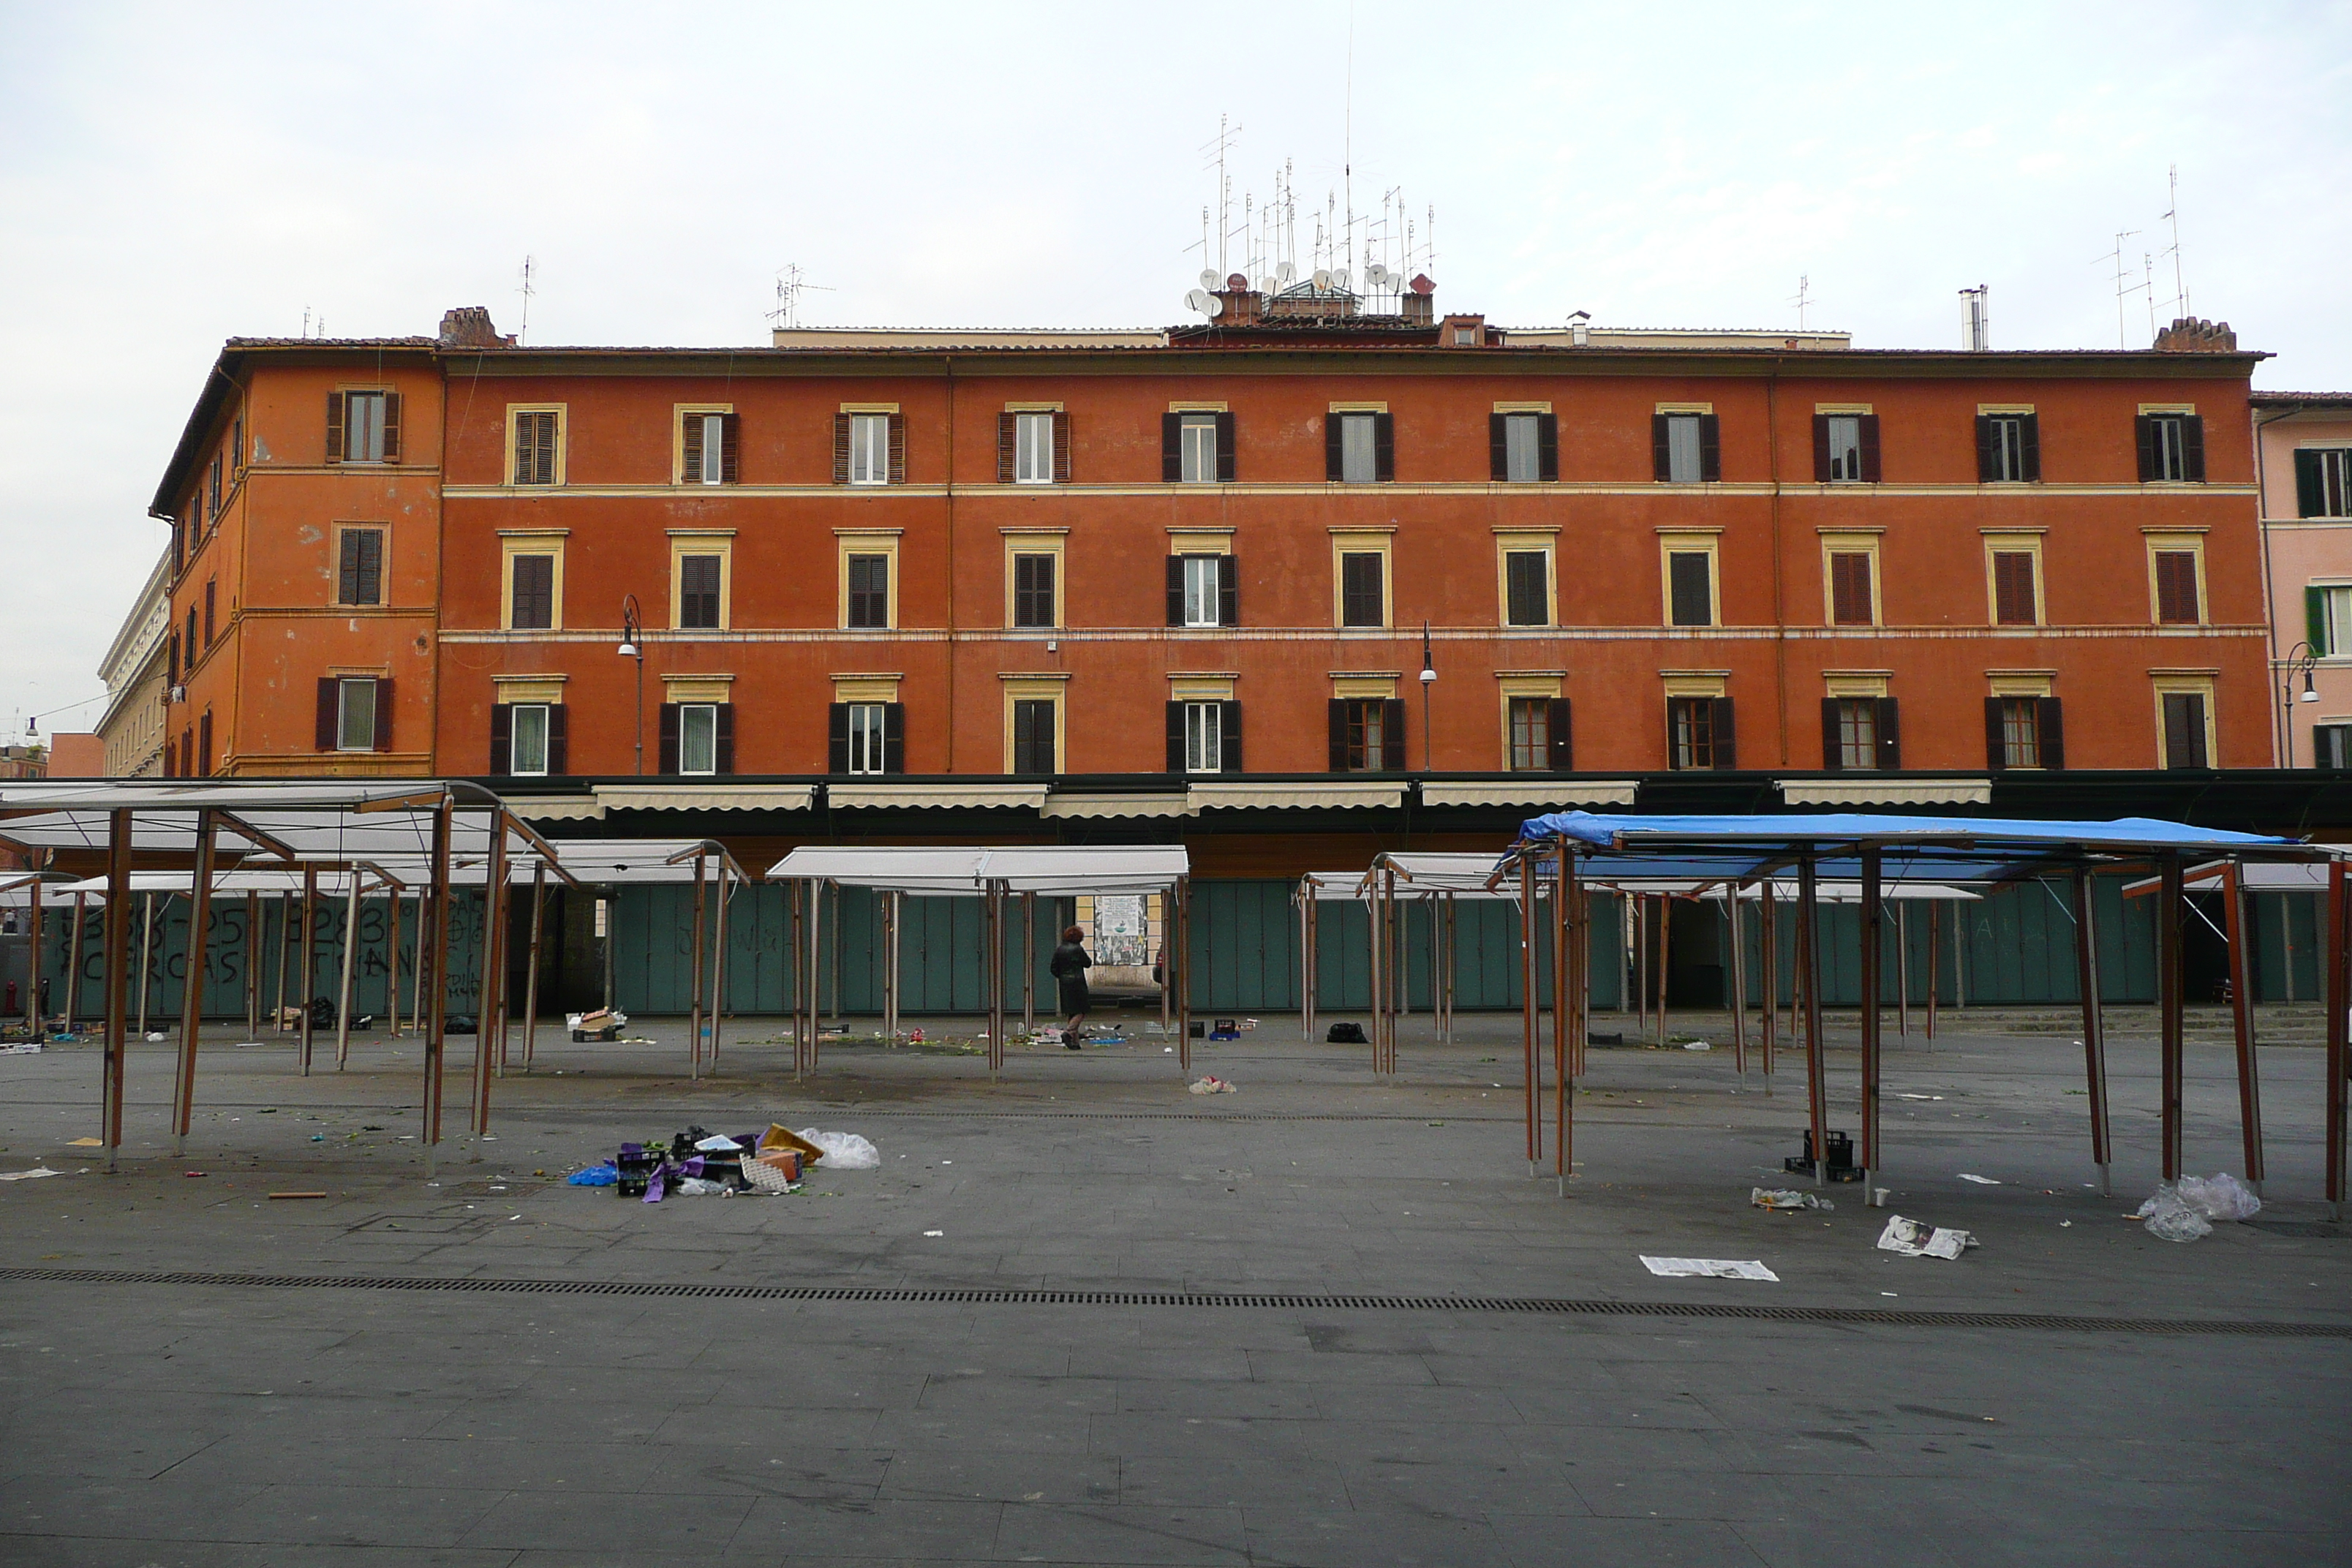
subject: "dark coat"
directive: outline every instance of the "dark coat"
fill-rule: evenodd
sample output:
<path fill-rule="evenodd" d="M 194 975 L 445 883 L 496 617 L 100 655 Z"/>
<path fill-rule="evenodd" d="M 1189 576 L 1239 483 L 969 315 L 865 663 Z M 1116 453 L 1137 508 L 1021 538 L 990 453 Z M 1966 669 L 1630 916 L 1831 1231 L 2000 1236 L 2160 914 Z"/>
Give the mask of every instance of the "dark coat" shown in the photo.
<path fill-rule="evenodd" d="M 1089 1011 L 1090 998 L 1085 973 L 1094 963 L 1080 943 L 1064 942 L 1055 949 L 1049 962 L 1049 972 L 1057 982 L 1060 1010 L 1066 1017 Z"/>

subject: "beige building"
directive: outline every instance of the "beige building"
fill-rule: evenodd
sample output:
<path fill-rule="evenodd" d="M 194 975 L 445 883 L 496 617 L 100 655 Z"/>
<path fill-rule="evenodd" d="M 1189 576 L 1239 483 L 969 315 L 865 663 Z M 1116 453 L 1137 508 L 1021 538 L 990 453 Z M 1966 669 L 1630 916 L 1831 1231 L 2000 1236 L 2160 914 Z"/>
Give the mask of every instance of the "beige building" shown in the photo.
<path fill-rule="evenodd" d="M 2258 393 L 2252 399 L 2260 459 L 2264 562 L 2273 612 L 2273 724 L 2278 763 L 2289 767 L 2352 768 L 2352 393 Z"/>
<path fill-rule="evenodd" d="M 161 555 L 116 636 L 99 670 L 110 698 L 97 731 L 103 742 L 105 775 L 117 778 L 161 776 L 168 691 L 167 633 L 170 618 L 169 552 Z"/>

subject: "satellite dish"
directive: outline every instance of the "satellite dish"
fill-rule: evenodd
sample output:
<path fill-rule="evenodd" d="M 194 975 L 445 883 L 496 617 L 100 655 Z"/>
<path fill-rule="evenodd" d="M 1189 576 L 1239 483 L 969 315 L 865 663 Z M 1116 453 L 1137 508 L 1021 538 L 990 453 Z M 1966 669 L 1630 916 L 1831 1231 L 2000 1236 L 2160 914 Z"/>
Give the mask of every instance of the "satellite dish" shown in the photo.
<path fill-rule="evenodd" d="M 1295 264 L 1286 260 L 1278 264 L 1276 269 L 1276 278 L 1278 284 L 1286 285 L 1292 282 L 1297 275 Z"/>
<path fill-rule="evenodd" d="M 1198 281 L 1201 288 L 1204 289 L 1213 289 L 1218 284 L 1218 275 L 1212 269 L 1204 269 L 1199 274 Z"/>
<path fill-rule="evenodd" d="M 1332 285 L 1339 290 L 1344 292 L 1348 290 L 1349 286 L 1349 275 L 1344 268 L 1332 273 Z"/>
<path fill-rule="evenodd" d="M 1328 291 L 1333 287 L 1333 274 L 1327 269 L 1317 269 L 1312 276 L 1313 286 L 1318 291 Z"/>
<path fill-rule="evenodd" d="M 1212 296 L 1204 289 L 1196 289 L 1187 292 L 1184 298 L 1185 306 L 1191 310 L 1206 313 L 1210 311 L 1214 302 Z"/>
<path fill-rule="evenodd" d="M 1276 287 L 1275 279 L 1270 277 L 1262 277 L 1257 283 L 1258 291 L 1265 293 L 1272 293 Z"/>
<path fill-rule="evenodd" d="M 1365 275 L 1368 285 L 1374 288 L 1380 287 L 1388 280 L 1390 273 L 1383 264 L 1372 263 L 1367 266 Z"/>
<path fill-rule="evenodd" d="M 1223 300 L 1214 295 L 1209 295 L 1205 307 L 1208 316 L 1213 319 L 1224 313 L 1225 307 Z"/>
<path fill-rule="evenodd" d="M 1227 289 L 1233 291 L 1245 291 L 1249 286 L 1249 281 L 1245 275 L 1236 272 L 1228 277 L 1225 281 Z"/>

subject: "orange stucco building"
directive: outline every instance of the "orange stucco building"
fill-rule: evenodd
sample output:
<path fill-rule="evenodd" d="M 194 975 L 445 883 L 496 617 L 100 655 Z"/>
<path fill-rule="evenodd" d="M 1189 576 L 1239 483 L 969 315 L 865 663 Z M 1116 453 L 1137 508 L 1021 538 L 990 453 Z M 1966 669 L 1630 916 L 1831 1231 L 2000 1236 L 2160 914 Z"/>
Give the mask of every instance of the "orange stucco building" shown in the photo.
<path fill-rule="evenodd" d="M 324 771 L 694 782 L 702 775 L 880 789 L 893 777 L 1033 790 L 1025 800 L 1145 788 L 1201 803 L 1288 782 L 1326 805 L 1339 773 L 1378 795 L 1417 778 L 1424 803 L 1502 806 L 1631 799 L 1614 782 L 1701 773 L 1801 776 L 1790 801 L 1939 801 L 2025 773 L 2268 766 L 2273 758 L 2248 380 L 2258 357 L 2208 331 L 2142 353 L 1866 352 L 1831 335 L 1524 332 L 1434 311 L 1425 280 L 1380 314 L 1345 298 L 1265 299 L 1234 288 L 1214 324 L 1135 334 L 780 332 L 766 349 L 517 348 L 478 310 L 452 311 L 434 339 L 231 341 L 155 498 L 175 527 L 171 770 L 278 776 Z"/>

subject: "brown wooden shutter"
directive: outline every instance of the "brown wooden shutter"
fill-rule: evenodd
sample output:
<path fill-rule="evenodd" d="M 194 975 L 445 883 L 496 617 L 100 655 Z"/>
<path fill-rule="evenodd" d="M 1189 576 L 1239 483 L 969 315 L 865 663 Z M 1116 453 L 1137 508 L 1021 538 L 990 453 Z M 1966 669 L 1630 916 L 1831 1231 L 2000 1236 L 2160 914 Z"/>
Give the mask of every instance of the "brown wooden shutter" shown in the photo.
<path fill-rule="evenodd" d="M 568 709 L 562 702 L 549 704 L 547 710 L 547 745 L 546 772 L 551 775 L 563 775 L 570 772 L 568 763 Z"/>
<path fill-rule="evenodd" d="M 657 772 L 664 775 L 676 774 L 678 769 L 680 717 L 678 704 L 667 702 L 660 705 L 658 721 Z"/>
<path fill-rule="evenodd" d="M 2060 770 L 2064 767 L 2063 715 L 2060 698 L 2052 696 L 2036 699 L 2041 765 L 2045 770 Z"/>
<path fill-rule="evenodd" d="M 1170 700 L 1165 706 L 1165 771 L 1171 774 L 1185 773 L 1187 766 L 1185 723 L 1187 704 L 1181 700 Z"/>
<path fill-rule="evenodd" d="M 828 772 L 835 775 L 845 775 L 849 773 L 850 721 L 850 704 L 835 702 L 828 705 Z"/>
<path fill-rule="evenodd" d="M 1822 739 L 1822 766 L 1825 771 L 1843 771 L 1843 757 L 1842 740 L 1842 700 L 1835 698 L 1823 698 L 1821 703 Z"/>
<path fill-rule="evenodd" d="M 1017 476 L 1016 453 L 1018 436 L 1019 414 L 1010 411 L 1000 412 L 998 422 L 997 463 L 997 483 L 1009 485 L 1014 483 Z"/>
<path fill-rule="evenodd" d="M 216 632 L 217 583 L 215 579 L 208 579 L 205 586 L 204 604 L 204 646 L 208 650 L 215 643 Z"/>
<path fill-rule="evenodd" d="M 1230 553 L 1217 557 L 1219 625 L 1223 626 L 1235 626 L 1239 625 L 1237 601 L 1237 562 Z"/>
<path fill-rule="evenodd" d="M 331 391 L 328 395 L 326 430 L 326 462 L 331 464 L 342 462 L 344 454 L 346 401 L 345 394 Z"/>
<path fill-rule="evenodd" d="M 1489 425 L 1490 445 L 1490 479 L 1496 482 L 1503 482 L 1508 479 L 1507 456 L 1507 434 L 1509 415 L 1490 412 Z"/>
<path fill-rule="evenodd" d="M 1559 479 L 1559 427 L 1557 416 L 1543 412 L 1537 416 L 1538 477 L 1543 482 L 1556 482 Z"/>
<path fill-rule="evenodd" d="M 1980 414 L 1975 416 L 1976 443 L 1979 482 L 1991 482 L 2000 479 L 1997 465 L 1996 416 Z"/>
<path fill-rule="evenodd" d="M 903 416 L 897 413 L 887 414 L 888 482 L 895 485 L 906 484 L 907 462 L 906 427 Z"/>
<path fill-rule="evenodd" d="M 722 416 L 720 425 L 721 446 L 720 463 L 720 479 L 722 483 L 731 485 L 739 482 L 739 442 L 740 416 L 730 412 Z"/>
<path fill-rule="evenodd" d="M 1995 696 L 1984 699 L 1984 726 L 1988 769 L 1998 773 L 2007 768 L 2005 699 Z"/>
<path fill-rule="evenodd" d="M 496 703 L 490 708 L 489 729 L 489 758 L 488 773 L 493 775 L 510 775 L 513 770 L 511 751 L 512 707 L 507 703 Z"/>
<path fill-rule="evenodd" d="M 1383 700 L 1383 753 L 1379 764 L 1385 772 L 1403 772 L 1407 767 L 1405 702 L 1398 699 Z"/>
<path fill-rule="evenodd" d="M 1831 482 L 1832 475 L 1832 460 L 1830 441 L 1830 416 L 1816 413 L 1812 417 L 1812 447 L 1814 482 L 1821 485 Z"/>
<path fill-rule="evenodd" d="M 1184 624 L 1184 581 L 1185 557 L 1176 553 L 1166 558 L 1167 626 L 1181 626 Z"/>
<path fill-rule="evenodd" d="M 1181 414 L 1170 411 L 1162 416 L 1162 482 L 1176 483 L 1181 479 Z"/>
<path fill-rule="evenodd" d="M 200 717 L 198 730 L 197 776 L 210 776 L 213 772 L 214 731 L 214 716 L 209 707 Z"/>
<path fill-rule="evenodd" d="M 1876 765 L 1881 771 L 1898 772 L 1901 768 L 1901 755 L 1898 700 L 1891 697 L 1876 698 Z"/>
<path fill-rule="evenodd" d="M 2327 504 L 2322 454 L 2316 449 L 2297 449 L 2294 454 L 2298 517 L 2305 519 L 2326 516 Z M 2314 637 L 2309 639 L 2315 649 L 2325 647 L 2323 637 Z M 177 531 L 175 527 L 175 559 L 177 552 Z"/>
<path fill-rule="evenodd" d="M 704 446 L 704 417 L 696 412 L 682 415 L 681 441 L 680 481 L 687 484 L 699 484 L 702 479 Z"/>
<path fill-rule="evenodd" d="M 1393 481 L 1395 476 L 1395 449 L 1393 416 L 1385 411 L 1373 415 L 1375 444 L 1376 479 L 1384 482 Z"/>
<path fill-rule="evenodd" d="M 1231 412 L 1220 412 L 1215 415 L 1219 482 L 1235 483 L 1237 471 L 1236 429 L 1234 416 Z"/>
<path fill-rule="evenodd" d="M 2158 588 L 2158 618 L 2160 624 L 2196 624 L 2199 620 L 2196 555 L 2188 551 L 2159 551 L 2156 552 Z"/>
<path fill-rule="evenodd" d="M 1654 480 L 1660 483 L 1670 482 L 1672 478 L 1671 460 L 1671 435 L 1670 416 L 1664 414 L 1653 414 Z"/>
<path fill-rule="evenodd" d="M 2146 415 L 2137 415 L 2135 421 L 2136 438 L 2137 456 L 2137 476 L 2140 482 L 2150 482 L 2156 476 L 2157 458 L 2155 417 Z"/>
<path fill-rule="evenodd" d="M 1242 725 L 1241 704 L 1236 700 L 1226 700 L 1219 702 L 1220 744 L 1220 773 L 1239 773 L 1244 772 L 1242 747 Z"/>
<path fill-rule="evenodd" d="M 1565 698 L 1546 699 L 1548 764 L 1552 772 L 1569 773 L 1573 771 L 1572 726 L 1571 700 Z"/>
<path fill-rule="evenodd" d="M 1051 415 L 1052 429 L 1053 472 L 1055 482 L 1064 484 L 1070 483 L 1072 475 L 1071 454 L 1071 431 L 1069 416 L 1066 411 L 1055 411 Z"/>
<path fill-rule="evenodd" d="M 401 397 L 398 393 L 386 391 L 383 395 L 383 462 L 389 464 L 399 463 L 401 455 Z"/>
<path fill-rule="evenodd" d="M 2021 475 L 2022 480 L 2039 482 L 2042 477 L 2039 458 L 2038 414 L 2029 413 L 2020 416 L 2021 427 Z"/>
<path fill-rule="evenodd" d="M 1349 772 L 1349 703 L 1348 700 L 1333 698 L 1327 702 L 1327 718 L 1328 736 L 1328 771 L 1334 773 Z"/>
<path fill-rule="evenodd" d="M 1722 478 L 1718 416 L 1711 413 L 1700 415 L 1701 478 L 1704 482 L 1719 482 Z"/>
<path fill-rule="evenodd" d="M 377 679 L 374 682 L 374 728 L 371 748 L 379 753 L 392 751 L 394 681 L 389 677 Z"/>
<path fill-rule="evenodd" d="M 1344 476 L 1344 414 L 1327 412 L 1324 427 L 1327 468 L 1327 483 L 1339 483 Z"/>
<path fill-rule="evenodd" d="M 1737 769 L 1736 740 L 1732 698 L 1710 698 L 1715 770 L 1732 771 Z"/>
<path fill-rule="evenodd" d="M 2204 482 L 2206 479 L 2205 451 L 2202 419 L 2200 416 L 2191 415 L 2180 416 L 2185 479 L 2190 482 Z"/>
<path fill-rule="evenodd" d="M 834 422 L 834 484 L 844 485 L 849 483 L 851 416 L 845 413 L 836 413 Z"/>
<path fill-rule="evenodd" d="M 715 727 L 714 771 L 717 774 L 729 775 L 735 772 L 735 740 L 734 704 L 730 701 L 715 704 Z"/>
<path fill-rule="evenodd" d="M 2035 624 L 2034 558 L 2031 552 L 1996 552 L 1993 556 L 1996 624 L 2010 626 L 2030 626 Z"/>
<path fill-rule="evenodd" d="M 1876 484 L 1882 480 L 1880 419 L 1874 413 L 1858 416 L 1862 482 Z"/>
<path fill-rule="evenodd" d="M 320 752 L 331 752 L 337 749 L 339 709 L 339 681 L 333 677 L 322 677 L 317 680 L 317 700 L 314 749 Z"/>
<path fill-rule="evenodd" d="M 902 701 L 884 704 L 884 770 L 886 773 L 898 774 L 906 772 L 905 746 L 906 742 L 906 706 Z"/>

